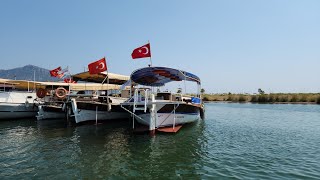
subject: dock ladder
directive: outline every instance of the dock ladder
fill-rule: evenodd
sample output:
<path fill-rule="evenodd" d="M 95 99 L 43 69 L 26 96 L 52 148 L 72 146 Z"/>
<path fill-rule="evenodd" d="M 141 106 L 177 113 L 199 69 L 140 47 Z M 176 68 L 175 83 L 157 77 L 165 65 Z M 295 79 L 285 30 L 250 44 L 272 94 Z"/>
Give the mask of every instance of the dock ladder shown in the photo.
<path fill-rule="evenodd" d="M 148 89 L 135 89 L 134 95 L 133 112 L 133 113 L 137 110 L 143 110 L 145 113 L 147 110 L 147 105 L 148 101 L 149 91 Z M 141 94 L 143 91 L 144 93 L 144 102 L 143 107 L 138 107 L 138 103 L 140 106 L 142 101 L 143 103 L 143 100 Z"/>
<path fill-rule="evenodd" d="M 126 108 L 121 105 L 122 110 L 123 109 L 132 115 L 133 125 L 133 130 L 134 128 L 134 119 L 135 117 L 143 121 L 147 121 L 135 114 L 136 111 L 141 110 L 145 112 L 147 112 L 147 107 L 149 94 L 149 90 L 147 89 L 135 89 L 134 96 L 133 95 L 131 99 L 128 100 L 129 103 L 133 98 L 133 107 L 132 111 Z M 142 91 L 144 94 L 144 100 L 141 95 Z M 144 106 L 142 107 L 138 107 L 142 105 Z M 143 104 L 141 103 L 142 101 L 143 103 Z"/>

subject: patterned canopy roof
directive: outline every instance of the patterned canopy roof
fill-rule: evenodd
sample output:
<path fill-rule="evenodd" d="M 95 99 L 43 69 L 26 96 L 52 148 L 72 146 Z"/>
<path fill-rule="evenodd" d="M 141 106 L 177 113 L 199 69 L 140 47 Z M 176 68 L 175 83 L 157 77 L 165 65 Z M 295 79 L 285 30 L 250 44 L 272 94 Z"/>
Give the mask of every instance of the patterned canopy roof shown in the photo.
<path fill-rule="evenodd" d="M 184 80 L 198 82 L 196 83 L 200 84 L 200 78 L 197 76 L 193 74 L 188 72 L 170 68 L 164 67 L 145 67 L 147 68 L 142 68 L 135 71 L 131 74 L 131 77 L 132 81 L 136 83 L 141 85 L 154 86 L 162 86 L 169 82 L 176 81 L 180 81 Z"/>

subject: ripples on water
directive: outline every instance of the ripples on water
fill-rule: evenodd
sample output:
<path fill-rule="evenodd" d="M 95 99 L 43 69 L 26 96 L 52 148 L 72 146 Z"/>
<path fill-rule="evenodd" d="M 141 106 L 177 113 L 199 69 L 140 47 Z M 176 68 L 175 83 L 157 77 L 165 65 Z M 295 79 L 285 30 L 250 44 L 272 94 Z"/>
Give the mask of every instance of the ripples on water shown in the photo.
<path fill-rule="evenodd" d="M 72 179 L 113 178 L 117 179 L 130 177 L 155 179 L 159 178 L 190 179 L 228 178 L 245 179 L 290 179 L 294 178 L 307 179 L 320 179 L 320 105 L 276 105 L 211 103 L 206 105 L 206 119 L 193 124 L 185 125 L 176 135 L 158 134 L 153 139 L 147 135 L 133 135 L 130 131 L 130 124 L 126 121 L 108 123 L 100 125 L 86 125 L 75 127 L 68 127 L 61 120 L 37 122 L 32 120 L 0 121 L 0 178 L 24 179 L 35 178 L 59 179 L 66 178 Z"/>

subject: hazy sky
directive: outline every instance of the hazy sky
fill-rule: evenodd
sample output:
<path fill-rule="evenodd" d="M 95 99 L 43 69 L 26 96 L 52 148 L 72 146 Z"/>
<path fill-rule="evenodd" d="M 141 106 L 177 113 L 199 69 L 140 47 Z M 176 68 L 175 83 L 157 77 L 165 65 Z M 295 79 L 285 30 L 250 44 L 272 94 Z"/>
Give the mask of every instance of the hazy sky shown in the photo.
<path fill-rule="evenodd" d="M 50 1 L 40 0 L 0 0 L 0 69 L 9 69 L 30 64 L 54 70 L 57 66 L 69 66 L 73 74 L 83 71 L 87 64 L 106 56 L 109 72 L 119 73 L 129 75 L 133 70 L 146 66 L 149 62 L 148 58 L 135 60 L 131 60 L 131 53 L 133 49 L 150 41 L 153 65 L 177 68 L 197 74 L 202 80 L 203 87 L 208 92 L 257 92 L 258 87 L 267 92 L 320 92 L 320 0 L 302 0 L 206 0 L 197 1 L 181 0 L 163 0 L 159 1 L 141 0 L 114 1 L 103 0 L 99 1 L 61 0 Z"/>

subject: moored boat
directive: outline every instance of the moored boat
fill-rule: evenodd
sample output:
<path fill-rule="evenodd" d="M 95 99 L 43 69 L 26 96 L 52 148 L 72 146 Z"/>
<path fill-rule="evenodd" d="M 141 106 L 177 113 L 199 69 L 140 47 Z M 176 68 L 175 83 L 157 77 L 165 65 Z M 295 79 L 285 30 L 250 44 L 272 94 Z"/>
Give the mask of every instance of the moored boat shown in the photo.
<path fill-rule="evenodd" d="M 0 119 L 3 120 L 9 119 L 26 118 L 34 118 L 38 110 L 34 103 L 34 99 L 36 99 L 36 93 L 31 91 L 30 92 L 29 81 L 23 81 L 27 83 L 27 87 L 20 87 L 18 88 L 15 86 L 19 83 L 12 83 L 11 80 L 3 80 L 2 78 L 1 83 L 4 84 L 2 91 L 0 93 Z"/>
<path fill-rule="evenodd" d="M 201 83 L 200 78 L 195 75 L 188 72 L 166 67 L 145 67 L 147 68 L 142 68 L 135 71 L 131 74 L 131 81 L 143 86 L 143 88 L 138 88 L 134 90 L 131 99 L 121 104 L 122 108 L 131 114 L 135 118 L 138 123 L 148 126 L 150 131 L 154 132 L 156 129 L 160 130 L 167 127 L 172 127 L 172 132 L 176 131 L 176 128 L 183 124 L 190 123 L 197 121 L 203 117 L 204 106 L 201 99 L 200 94 Z M 196 82 L 198 86 L 198 93 L 194 96 L 179 93 L 161 92 L 153 92 L 154 87 L 158 87 L 163 86 L 167 83 L 172 82 L 176 82 L 179 81 L 189 81 Z"/>
<path fill-rule="evenodd" d="M 87 100 L 79 98 L 71 98 L 71 102 L 70 103 L 72 107 L 72 116 L 74 116 L 75 122 L 78 123 L 89 121 L 105 121 L 119 119 L 126 119 L 130 117 L 128 113 L 123 110 L 120 106 L 120 103 L 125 101 L 128 98 L 110 97 L 105 97 L 110 99 L 108 103 L 106 100 L 101 101 L 97 99 L 93 100 L 91 96 L 91 100 Z M 102 98 L 100 95 L 100 99 Z"/>
<path fill-rule="evenodd" d="M 42 104 L 44 105 L 40 104 L 42 105 L 38 105 L 37 120 L 41 120 L 56 119 L 64 119 L 66 115 L 63 108 L 63 104 Z"/>
<path fill-rule="evenodd" d="M 77 123 L 92 121 L 96 122 L 101 121 L 106 121 L 120 119 L 127 119 L 130 115 L 123 110 L 120 106 L 120 104 L 128 99 L 129 95 L 128 90 L 125 90 L 126 86 L 124 85 L 130 78 L 127 76 L 111 73 L 101 73 L 92 75 L 87 72 L 84 72 L 73 76 L 74 79 L 89 82 L 93 82 L 102 83 L 108 77 L 107 84 L 96 84 L 96 88 L 91 89 L 92 93 L 69 95 L 67 103 L 67 109 L 70 109 L 69 116 L 74 118 L 74 121 Z"/>

